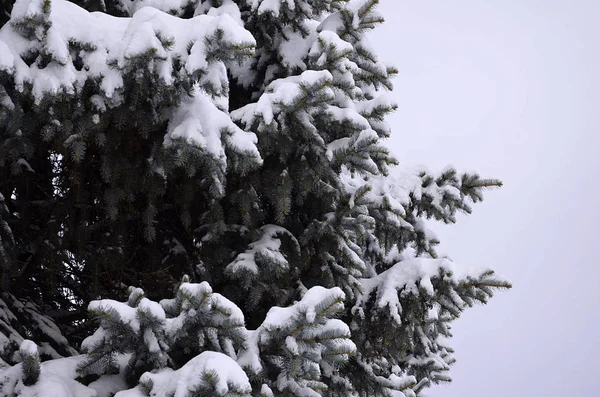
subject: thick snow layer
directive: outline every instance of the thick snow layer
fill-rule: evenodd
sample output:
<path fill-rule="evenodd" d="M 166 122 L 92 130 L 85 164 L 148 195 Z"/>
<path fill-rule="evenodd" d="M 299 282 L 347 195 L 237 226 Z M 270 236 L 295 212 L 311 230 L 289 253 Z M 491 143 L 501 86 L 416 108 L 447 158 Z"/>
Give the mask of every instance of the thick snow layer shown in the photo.
<path fill-rule="evenodd" d="M 119 374 L 115 375 L 104 375 L 95 381 L 91 383 L 87 386 L 97 392 L 97 397 L 111 397 L 119 391 L 124 390 L 128 388 L 125 378 L 124 374 Z M 125 368 L 124 364 L 121 368 Z"/>
<path fill-rule="evenodd" d="M 147 7 L 151 7 L 155 8 L 164 12 L 168 12 L 172 10 L 178 12 L 186 5 L 187 1 L 183 0 L 137 0 L 133 1 L 129 0 L 117 0 L 118 3 L 120 3 L 121 7 L 127 11 L 127 14 L 131 15 L 142 8 Z"/>
<path fill-rule="evenodd" d="M 14 392 L 17 395 L 21 397 L 97 397 L 96 391 L 83 385 L 80 383 L 71 379 L 66 379 L 60 376 L 43 376 L 43 372 L 39 380 L 35 385 L 29 386 L 25 386 L 21 384 L 16 385 Z"/>
<path fill-rule="evenodd" d="M 256 241 L 250 244 L 247 250 L 236 257 L 234 261 L 229 264 L 226 268 L 227 273 L 234 275 L 238 272 L 249 272 L 255 275 L 259 273 L 259 269 L 256 261 L 258 257 L 265 258 L 281 267 L 288 268 L 288 262 L 279 249 L 282 243 L 277 235 L 284 234 L 294 238 L 292 234 L 285 228 L 275 225 L 266 225 L 260 228 L 261 237 Z"/>
<path fill-rule="evenodd" d="M 298 30 L 294 30 L 290 27 L 284 27 L 284 33 L 288 40 L 282 40 L 278 48 L 282 64 L 291 69 L 296 67 L 306 71 L 307 67 L 305 60 L 311 47 L 317 38 L 316 27 L 319 22 L 312 20 L 304 21 L 304 30 L 310 33 L 304 37 L 302 32 Z"/>
<path fill-rule="evenodd" d="M 435 294 L 432 279 L 438 277 L 455 285 L 466 282 L 470 279 L 478 279 L 488 273 L 489 269 L 473 268 L 459 266 L 447 259 L 412 258 L 398 263 L 389 269 L 374 277 L 360 280 L 364 292 L 357 301 L 357 307 L 365 303 L 374 291 L 376 293 L 375 300 L 376 306 L 380 308 L 389 307 L 390 316 L 400 325 L 402 309 L 399 297 L 411 294 L 419 295 L 421 291 L 430 296 Z M 465 305 L 460 298 L 456 302 L 459 307 Z"/>
<path fill-rule="evenodd" d="M 121 10 L 125 11 L 127 15 L 132 15 L 136 12 L 145 7 L 151 7 L 172 15 L 181 16 L 186 8 L 190 6 L 195 6 L 194 16 L 203 15 L 219 16 L 217 15 L 227 14 L 234 18 L 237 23 L 242 27 L 241 14 L 239 8 L 232 0 L 220 0 L 220 7 L 213 7 L 210 2 L 203 1 L 192 3 L 186 0 L 137 0 L 133 1 L 129 0 L 115 0 Z"/>
<path fill-rule="evenodd" d="M 210 16 L 218 16 L 226 14 L 232 17 L 240 26 L 244 26 L 244 24 L 241 17 L 241 13 L 237 4 L 232 0 L 224 0 L 220 1 L 220 6 L 215 7 L 210 4 L 215 2 L 208 2 L 200 3 L 197 8 L 194 15 L 199 15 L 206 14 Z"/>
<path fill-rule="evenodd" d="M 389 205 L 391 210 L 400 214 L 405 214 L 405 205 L 410 204 L 410 196 L 411 192 L 418 191 L 422 183 L 422 179 L 415 173 L 393 173 L 387 177 L 383 176 L 371 176 L 367 177 L 344 170 L 340 176 L 346 192 L 353 194 L 365 186 L 369 186 L 372 190 L 368 193 L 370 199 L 375 203 L 383 205 L 384 201 Z"/>
<path fill-rule="evenodd" d="M 322 29 L 318 35 L 318 40 L 322 41 L 326 46 L 330 46 L 336 48 L 337 52 L 346 53 L 352 52 L 354 49 L 352 45 L 346 41 L 342 40 L 335 31 L 333 31 Z"/>
<path fill-rule="evenodd" d="M 82 355 L 55 359 L 41 363 L 41 370 L 40 377 L 37 383 L 31 386 L 23 386 L 21 375 L 21 365 L 19 364 L 0 372 L 0 396 L 11 396 L 16 395 L 30 397 L 110 397 L 116 392 L 127 388 L 123 372 L 116 375 L 105 375 L 86 386 L 75 380 L 80 376 L 77 370 L 79 364 L 86 358 Z M 117 359 L 121 369 L 125 368 L 130 356 L 121 354 Z"/>
<path fill-rule="evenodd" d="M 109 299 L 103 299 L 90 302 L 88 306 L 88 311 L 93 312 L 108 312 L 110 315 L 112 311 L 118 315 L 123 323 L 128 325 L 135 331 L 139 331 L 139 321 L 137 317 L 137 309 L 128 305 L 125 303 Z"/>
<path fill-rule="evenodd" d="M 333 13 L 328 16 L 321 22 L 317 28 L 319 32 L 326 30 L 334 32 L 340 32 L 344 30 L 344 21 L 340 13 Z"/>
<path fill-rule="evenodd" d="M 25 339 L 20 345 L 20 346 L 19 350 L 22 356 L 26 355 L 29 356 L 37 356 L 38 354 L 38 347 L 33 341 Z"/>
<path fill-rule="evenodd" d="M 295 8 L 295 4 L 294 0 L 251 0 L 252 8 L 257 11 L 258 14 L 272 13 L 275 17 L 279 17 L 282 5 L 284 5 L 288 8 L 292 10 Z"/>
<path fill-rule="evenodd" d="M 255 118 L 260 116 L 267 125 L 272 123 L 277 112 L 277 109 L 293 105 L 297 101 L 306 93 L 304 90 L 321 82 L 325 86 L 331 83 L 333 77 L 329 71 L 323 71 L 305 71 L 300 75 L 283 78 L 273 81 L 267 88 L 265 92 L 256 103 L 252 103 L 232 112 L 231 115 L 234 120 L 238 120 L 248 126 L 251 125 Z M 334 95 L 332 88 L 326 87 L 323 93 L 333 99 Z"/>
<path fill-rule="evenodd" d="M 179 290 L 186 296 L 199 296 L 197 297 L 208 295 L 212 293 L 212 289 L 208 283 L 208 282 L 197 283 L 193 283 L 185 282 L 180 285 Z"/>
<path fill-rule="evenodd" d="M 74 380 L 77 376 L 76 368 L 83 356 L 56 359 L 42 363 L 39 380 L 34 385 L 28 386 L 23 385 L 21 376 L 21 365 L 19 364 L 0 372 L 0 395 L 5 396 L 10 396 L 17 395 L 21 397 L 99 397 L 94 389 L 85 386 Z"/>
<path fill-rule="evenodd" d="M 319 32 L 327 30 L 338 33 L 347 30 L 347 28 L 340 12 L 335 12 L 325 17 L 318 27 Z M 359 12 L 365 4 L 365 0 L 350 0 L 345 4 L 344 9 L 350 12 L 353 18 L 349 21 L 350 25 L 347 27 L 353 31 L 359 30 L 361 22 L 363 22 L 359 16 Z M 373 20 L 377 20 L 380 16 L 372 7 L 369 14 Z"/>
<path fill-rule="evenodd" d="M 228 114 L 218 108 L 214 104 L 202 90 L 196 89 L 193 97 L 182 102 L 175 111 L 170 120 L 167 133 L 164 139 L 164 145 L 167 147 L 171 145 L 173 140 L 180 138 L 196 146 L 205 150 L 215 158 L 224 163 L 226 158 L 224 143 L 236 152 L 252 157 L 257 161 L 261 161 L 260 155 L 256 146 L 257 138 L 254 133 L 241 130 L 231 119 Z"/>
<path fill-rule="evenodd" d="M 216 396 L 224 396 L 231 392 L 231 396 L 236 392 L 242 395 L 249 394 L 251 389 L 248 377 L 242 368 L 232 359 L 222 353 L 207 351 L 195 357 L 178 370 L 174 371 L 169 369 L 153 373 L 146 372 L 140 379 L 140 383 L 152 384 L 152 388 L 150 392 L 150 396 L 163 397 L 169 396 L 178 397 L 187 397 L 192 390 L 203 382 L 203 374 L 214 373 L 218 375 L 218 381 L 215 388 Z M 138 397 L 145 396 L 138 386 L 133 389 L 119 392 L 114 397 Z"/>
<path fill-rule="evenodd" d="M 201 15 L 188 20 L 184 20 L 150 7 L 141 8 L 130 18 L 118 18 L 102 13 L 89 13 L 71 2 L 63 0 L 53 0 L 49 17 L 52 26 L 45 38 L 38 41 L 30 41 L 19 35 L 9 23 L 0 30 L 0 69 L 13 74 L 18 88 L 22 89 L 26 82 L 33 83 L 33 94 L 38 102 L 45 93 L 55 94 L 60 91 L 72 93 L 80 89 L 87 78 L 100 78 L 103 91 L 108 98 L 123 85 L 123 80 L 119 70 L 108 66 L 108 61 L 113 61 L 121 68 L 127 65 L 129 59 L 151 52 L 156 60 L 149 65 L 168 84 L 172 83 L 172 60 L 179 57 L 187 73 L 192 73 L 200 69 L 208 70 L 207 54 L 204 41 L 218 30 L 224 33 L 223 40 L 234 45 L 246 46 L 255 44 L 254 37 L 226 13 L 216 16 Z M 41 15 L 41 0 L 17 0 L 13 8 L 12 21 Z M 41 50 L 52 55 L 54 61 L 42 68 L 36 61 L 29 67 L 22 58 L 26 53 Z M 84 67 L 79 71 L 73 66 L 74 48 L 70 43 L 81 43 L 93 47 L 91 51 L 82 50 L 78 52 Z M 172 47 L 165 46 L 158 37 L 171 40 Z M 193 43 L 189 54 L 187 47 Z"/>
<path fill-rule="evenodd" d="M 185 333 L 191 331 L 183 331 L 187 322 L 189 324 L 190 317 L 200 317 L 210 315 L 210 323 L 213 327 L 217 327 L 225 325 L 232 326 L 243 325 L 245 321 L 243 313 L 239 307 L 222 295 L 214 292 L 207 282 L 200 283 L 181 283 L 178 294 L 182 300 L 180 303 L 180 311 L 176 317 L 167 320 L 165 331 L 170 337 L 175 338 L 186 336 Z M 164 300 L 160 303 L 165 307 L 171 306 L 175 303 L 174 300 Z M 203 332 L 199 328 L 197 332 Z"/>
<path fill-rule="evenodd" d="M 264 321 L 258 329 L 248 333 L 244 349 L 239 353 L 237 362 L 241 366 L 255 373 L 259 373 L 263 369 L 260 355 L 262 346 L 267 345 L 272 342 L 272 338 L 282 338 L 276 342 L 282 344 L 287 348 L 288 353 L 304 361 L 306 365 L 314 366 L 315 371 L 319 371 L 320 357 L 333 350 L 339 359 L 356 350 L 354 343 L 349 339 L 350 333 L 349 326 L 342 321 L 334 318 L 336 313 L 343 311 L 345 295 L 341 289 L 336 287 L 329 289 L 319 286 L 315 286 L 308 290 L 300 301 L 288 307 L 274 307 L 270 309 Z M 279 379 L 286 384 L 287 377 L 282 375 Z M 287 386 L 279 384 L 280 390 Z"/>
<path fill-rule="evenodd" d="M 280 328 L 290 323 L 291 319 L 299 313 L 305 313 L 306 319 L 309 324 L 315 322 L 316 312 L 316 307 L 326 301 L 340 301 L 328 309 L 334 312 L 338 309 L 343 308 L 343 301 L 345 298 L 345 294 L 340 288 L 336 287 L 329 289 L 319 286 L 315 286 L 308 290 L 299 303 L 288 307 L 274 307 L 270 309 L 262 325 L 264 328 Z"/>
<path fill-rule="evenodd" d="M 262 331 L 262 327 L 257 329 L 258 330 L 248 331 L 245 343 L 244 350 L 238 354 L 237 362 L 242 368 L 246 368 L 255 374 L 259 373 L 262 369 L 262 365 L 260 355 L 260 336 Z"/>
<path fill-rule="evenodd" d="M 215 352 L 203 352 L 185 365 L 180 370 L 176 371 L 178 374 L 177 388 L 174 397 L 183 397 L 187 396 L 190 386 L 196 384 L 200 374 L 208 372 L 216 372 L 219 376 L 219 380 L 216 386 L 216 392 L 220 395 L 225 395 L 229 390 L 229 384 L 234 384 L 236 388 L 245 389 L 248 393 L 250 390 L 249 380 L 246 374 L 235 361 L 223 354 Z"/>
<path fill-rule="evenodd" d="M 158 319 L 164 321 L 166 318 L 165 312 L 160 304 L 147 298 L 142 298 L 138 306 L 138 311 L 142 311 L 149 314 Z"/>

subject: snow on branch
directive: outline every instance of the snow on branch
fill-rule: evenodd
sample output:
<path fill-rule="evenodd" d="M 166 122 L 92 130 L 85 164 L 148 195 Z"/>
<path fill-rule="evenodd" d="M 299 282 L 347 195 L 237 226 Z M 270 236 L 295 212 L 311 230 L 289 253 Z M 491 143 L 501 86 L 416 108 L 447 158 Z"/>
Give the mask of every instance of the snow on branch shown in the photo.
<path fill-rule="evenodd" d="M 332 82 L 332 76 L 330 72 L 326 71 L 306 71 L 298 76 L 291 76 L 273 81 L 267 88 L 265 92 L 256 103 L 252 103 L 232 112 L 232 118 L 241 122 L 247 126 L 252 125 L 256 118 L 260 117 L 267 126 L 275 120 L 277 121 L 277 116 L 285 110 L 298 109 L 304 109 L 324 101 L 329 101 L 333 99 L 334 95 L 333 91 L 330 86 Z"/>
<path fill-rule="evenodd" d="M 260 228 L 260 238 L 256 241 L 249 244 L 247 250 L 240 254 L 226 267 L 225 272 L 231 277 L 255 277 L 259 272 L 259 264 L 267 263 L 269 272 L 281 273 L 289 270 L 289 263 L 280 251 L 281 242 L 280 235 L 287 235 L 297 244 L 295 237 L 285 228 L 275 225 L 266 225 Z"/>
<path fill-rule="evenodd" d="M 171 147 L 174 141 L 180 139 L 207 152 L 224 166 L 226 161 L 226 147 L 239 154 L 253 159 L 255 164 L 260 164 L 262 160 L 257 148 L 257 138 L 254 133 L 241 130 L 231 119 L 227 113 L 217 107 L 202 90 L 196 88 L 193 96 L 183 101 L 176 109 L 170 120 L 167 133 L 164 138 L 164 147 Z"/>
<path fill-rule="evenodd" d="M 347 324 L 335 317 L 338 313 L 343 312 L 345 295 L 339 287 L 328 289 L 317 286 L 308 290 L 300 301 L 288 307 L 274 307 L 270 309 L 265 320 L 257 330 L 251 331 L 244 350 L 238 355 L 238 364 L 252 373 L 277 373 L 277 378 L 275 384 L 280 392 L 287 391 L 299 396 L 320 396 L 319 390 L 328 388 L 320 379 L 324 376 L 330 376 L 334 367 L 347 361 L 356 352 L 356 347 L 350 338 L 350 330 Z"/>
<path fill-rule="evenodd" d="M 225 70 L 221 68 L 211 68 L 210 64 L 225 59 L 213 51 L 210 44 L 216 42 L 227 43 L 231 51 L 250 55 L 255 43 L 254 37 L 227 14 L 216 16 L 200 15 L 187 21 L 150 7 L 141 8 L 130 18 L 119 18 L 101 13 L 90 13 L 71 2 L 64 0 L 18 0 L 13 7 L 11 23 L 4 26 L 0 32 L 0 72 L 8 73 L 14 80 L 17 87 L 23 92 L 29 84 L 37 103 L 47 94 L 54 95 L 58 93 L 74 94 L 90 79 L 98 79 L 105 96 L 111 98 L 123 85 L 122 71 L 141 57 L 147 60 L 145 64 L 150 71 L 157 74 L 166 84 L 173 84 L 175 79 L 200 73 L 217 73 L 210 80 L 226 80 Z M 178 69 L 173 68 L 175 63 L 184 66 Z"/>
<path fill-rule="evenodd" d="M 485 302 L 492 293 L 492 289 L 503 288 L 510 288 L 510 283 L 487 269 L 468 268 L 456 265 L 448 259 L 413 258 L 402 261 L 374 277 L 361 280 L 363 292 L 353 310 L 362 312 L 362 308 L 370 298 L 374 298 L 374 307 L 379 311 L 386 309 L 390 317 L 398 324 L 402 323 L 403 308 L 401 300 L 411 295 L 415 296 L 428 297 L 432 303 L 436 301 L 454 314 L 458 314 L 463 310 L 477 301 Z"/>
<path fill-rule="evenodd" d="M 140 383 L 136 388 L 118 392 L 115 397 L 172 396 L 176 397 L 199 396 L 231 396 L 250 397 L 251 388 L 248 377 L 242 368 L 231 358 L 221 353 L 210 351 L 205 351 L 192 359 L 179 369 L 175 371 L 168 369 L 154 373 L 146 372 L 140 379 Z"/>

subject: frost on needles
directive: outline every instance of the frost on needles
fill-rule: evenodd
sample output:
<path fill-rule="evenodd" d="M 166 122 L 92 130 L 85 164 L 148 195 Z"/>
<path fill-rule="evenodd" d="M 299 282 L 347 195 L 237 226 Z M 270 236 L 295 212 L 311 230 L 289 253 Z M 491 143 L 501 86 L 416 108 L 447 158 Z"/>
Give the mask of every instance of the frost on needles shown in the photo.
<path fill-rule="evenodd" d="M 136 397 L 141 396 L 418 396 L 427 386 L 451 380 L 451 323 L 469 306 L 487 302 L 495 290 L 511 286 L 490 269 L 465 267 L 436 255 L 437 240 L 427 227 L 428 220 L 454 224 L 458 212 L 469 213 L 486 189 L 500 187 L 501 182 L 448 168 L 439 173 L 409 171 L 399 166 L 383 142 L 392 133 L 384 117 L 396 108 L 388 93 L 396 70 L 379 62 L 365 35 L 384 19 L 376 12 L 377 0 L 17 0 L 0 2 L 0 396 Z"/>

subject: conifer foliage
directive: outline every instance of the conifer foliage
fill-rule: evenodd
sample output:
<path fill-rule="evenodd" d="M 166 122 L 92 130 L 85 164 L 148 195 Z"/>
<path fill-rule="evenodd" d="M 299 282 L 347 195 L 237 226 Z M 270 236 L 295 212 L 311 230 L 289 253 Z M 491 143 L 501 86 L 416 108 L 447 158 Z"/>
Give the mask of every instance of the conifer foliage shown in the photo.
<path fill-rule="evenodd" d="M 499 181 L 448 169 L 439 174 L 405 172 L 383 144 L 391 132 L 384 118 L 396 108 L 389 95 L 396 70 L 380 62 L 365 36 L 384 19 L 376 12 L 377 0 L 23 0 L 0 2 L 0 396 L 263 396 L 417 396 L 429 385 L 451 380 L 447 372 L 454 360 L 449 342 L 451 324 L 467 307 L 487 301 L 495 291 L 511 285 L 488 269 L 466 269 L 435 253 L 436 239 L 427 229 L 426 220 L 454 223 L 458 212 L 470 213 L 484 190 L 501 186 Z"/>

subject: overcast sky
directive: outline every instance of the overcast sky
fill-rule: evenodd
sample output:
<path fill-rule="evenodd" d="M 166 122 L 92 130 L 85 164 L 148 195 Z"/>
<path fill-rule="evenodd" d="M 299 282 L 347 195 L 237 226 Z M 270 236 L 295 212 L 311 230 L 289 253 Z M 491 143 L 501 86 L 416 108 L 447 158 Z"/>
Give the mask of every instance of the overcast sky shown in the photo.
<path fill-rule="evenodd" d="M 394 134 L 389 144 L 403 164 L 423 164 L 436 171 L 448 164 L 504 180 L 505 188 L 488 193 L 484 202 L 476 206 L 472 215 L 460 217 L 457 225 L 435 229 L 442 242 L 441 251 L 460 263 L 489 266 L 513 282 L 513 290 L 498 293 L 487 306 L 470 309 L 453 327 L 457 362 L 452 371 L 454 383 L 433 388 L 428 394 L 437 397 L 504 396 L 551 397 L 599 397 L 600 389 L 600 295 L 600 119 L 600 1 L 596 0 L 436 0 L 383 0 L 380 9 L 388 21 L 370 36 L 382 59 L 400 68 L 394 94 L 400 108 L 390 120 Z"/>

